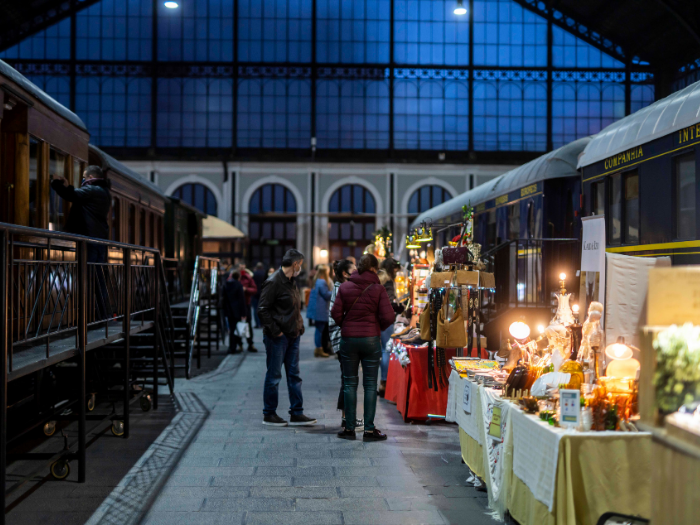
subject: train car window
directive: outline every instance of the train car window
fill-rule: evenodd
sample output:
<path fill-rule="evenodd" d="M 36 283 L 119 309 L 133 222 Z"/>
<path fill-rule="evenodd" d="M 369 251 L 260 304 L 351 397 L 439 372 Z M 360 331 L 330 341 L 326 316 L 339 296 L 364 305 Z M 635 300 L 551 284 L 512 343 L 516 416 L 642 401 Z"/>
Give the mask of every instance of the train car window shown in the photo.
<path fill-rule="evenodd" d="M 597 215 L 599 216 L 605 214 L 605 181 L 603 180 L 592 184 L 592 205 L 591 209 L 593 215 Z"/>
<path fill-rule="evenodd" d="M 81 164 L 80 160 L 73 158 L 73 180 L 69 182 L 75 186 L 79 185 L 82 177 Z"/>
<path fill-rule="evenodd" d="M 610 176 L 610 190 L 609 211 L 610 221 L 608 222 L 609 226 L 609 235 L 611 244 L 618 244 L 621 242 L 622 222 L 622 180 L 620 173 Z"/>
<path fill-rule="evenodd" d="M 496 211 L 497 210 L 493 209 L 488 212 L 487 227 L 487 242 L 490 247 L 495 247 L 497 243 L 497 232 Z"/>
<path fill-rule="evenodd" d="M 118 242 L 122 241 L 120 240 L 120 206 L 119 199 L 113 197 L 112 201 L 111 220 L 111 240 Z"/>
<path fill-rule="evenodd" d="M 509 227 L 508 234 L 510 240 L 516 240 L 520 238 L 520 201 L 514 204 L 509 206 L 508 214 L 509 222 Z"/>
<path fill-rule="evenodd" d="M 64 202 L 52 188 L 49 189 L 49 230 L 61 230 L 65 223 L 65 212 Z M 59 177 L 67 177 L 67 167 L 68 156 L 50 147 L 49 156 L 49 174 Z"/>
<path fill-rule="evenodd" d="M 42 226 L 38 222 L 38 209 L 39 205 L 38 198 L 38 169 L 39 165 L 38 160 L 41 142 L 33 137 L 30 137 L 29 166 L 29 209 L 28 226 L 33 227 L 38 227 Z"/>
<path fill-rule="evenodd" d="M 131 244 L 136 244 L 136 208 L 134 204 L 130 204 L 128 209 L 128 213 L 129 235 L 128 242 Z"/>
<path fill-rule="evenodd" d="M 140 211 L 140 228 L 139 245 L 143 246 L 147 246 L 147 242 L 146 233 L 148 229 L 148 225 L 147 223 L 148 219 L 148 215 L 143 208 Z"/>
<path fill-rule="evenodd" d="M 640 237 L 639 226 L 640 219 L 639 214 L 639 178 L 638 173 L 634 172 L 625 175 L 625 201 L 624 205 L 625 225 L 625 243 L 634 243 L 639 242 Z"/>
<path fill-rule="evenodd" d="M 675 198 L 676 220 L 676 238 L 681 239 L 695 239 L 696 235 L 696 177 L 695 156 L 694 152 L 675 158 Z"/>
<path fill-rule="evenodd" d="M 535 206 L 533 201 L 529 201 L 527 205 L 527 238 L 532 239 L 536 237 L 535 209 L 534 211 Z"/>

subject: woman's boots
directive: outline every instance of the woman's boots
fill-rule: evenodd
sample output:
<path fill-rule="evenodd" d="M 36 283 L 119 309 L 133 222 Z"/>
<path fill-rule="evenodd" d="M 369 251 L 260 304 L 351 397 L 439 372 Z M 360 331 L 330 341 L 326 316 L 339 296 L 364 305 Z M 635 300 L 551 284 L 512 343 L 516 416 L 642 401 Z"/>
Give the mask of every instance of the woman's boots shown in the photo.
<path fill-rule="evenodd" d="M 322 348 L 318 347 L 316 347 L 314 353 L 314 357 L 319 358 L 328 358 L 329 356 L 329 354 L 325 353 L 325 352 Z"/>
<path fill-rule="evenodd" d="M 380 380 L 380 383 L 378 389 L 378 395 L 381 399 L 385 397 L 386 385 L 386 380 Z"/>

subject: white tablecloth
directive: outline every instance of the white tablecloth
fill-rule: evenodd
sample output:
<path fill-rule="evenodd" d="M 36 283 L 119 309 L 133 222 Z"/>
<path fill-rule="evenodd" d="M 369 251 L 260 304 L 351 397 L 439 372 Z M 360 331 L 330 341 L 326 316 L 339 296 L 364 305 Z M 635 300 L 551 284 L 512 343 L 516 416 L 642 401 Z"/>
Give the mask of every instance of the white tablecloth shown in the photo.
<path fill-rule="evenodd" d="M 458 373 L 453 370 L 449 378 L 450 386 L 450 390 L 448 394 L 448 405 L 447 414 L 450 415 L 450 403 L 454 408 L 454 419 L 451 420 L 457 422 L 460 428 L 474 440 L 483 445 L 483 439 L 478 414 L 480 407 L 478 407 L 477 385 L 471 382 L 472 392 L 471 414 L 466 414 L 463 409 L 463 400 L 464 390 L 467 380 L 462 378 Z"/>

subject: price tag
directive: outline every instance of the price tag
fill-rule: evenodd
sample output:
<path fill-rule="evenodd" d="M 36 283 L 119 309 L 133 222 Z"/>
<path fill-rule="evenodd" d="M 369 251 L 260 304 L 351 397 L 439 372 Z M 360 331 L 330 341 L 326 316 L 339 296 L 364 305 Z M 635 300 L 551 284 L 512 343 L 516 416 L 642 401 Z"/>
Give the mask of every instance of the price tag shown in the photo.
<path fill-rule="evenodd" d="M 580 416 L 581 412 L 580 405 L 580 391 L 571 389 L 559 389 L 560 399 L 560 424 L 562 427 L 575 428 L 579 426 L 580 422 Z"/>
<path fill-rule="evenodd" d="M 465 381 L 465 385 L 463 397 L 462 408 L 467 415 L 471 415 L 471 401 L 472 397 L 471 392 L 471 381 Z"/>
<path fill-rule="evenodd" d="M 502 410 L 500 406 L 494 406 L 493 408 L 491 421 L 489 426 L 488 435 L 493 438 L 497 439 L 501 439 L 502 429 Z"/>

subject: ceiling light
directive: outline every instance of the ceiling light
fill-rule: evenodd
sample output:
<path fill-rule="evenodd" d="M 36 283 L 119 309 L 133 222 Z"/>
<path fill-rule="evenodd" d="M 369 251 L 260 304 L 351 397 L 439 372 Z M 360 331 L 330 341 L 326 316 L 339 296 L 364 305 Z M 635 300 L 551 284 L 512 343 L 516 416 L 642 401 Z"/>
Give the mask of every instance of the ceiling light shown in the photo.
<path fill-rule="evenodd" d="M 463 0 L 457 0 L 457 5 L 454 10 L 454 14 L 457 15 L 464 15 L 467 13 L 467 9 L 463 6 Z"/>
<path fill-rule="evenodd" d="M 164 2 L 164 6 L 167 8 L 171 9 L 175 9 L 179 7 L 179 4 L 176 2 L 171 0 L 169 1 Z"/>

